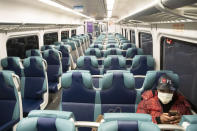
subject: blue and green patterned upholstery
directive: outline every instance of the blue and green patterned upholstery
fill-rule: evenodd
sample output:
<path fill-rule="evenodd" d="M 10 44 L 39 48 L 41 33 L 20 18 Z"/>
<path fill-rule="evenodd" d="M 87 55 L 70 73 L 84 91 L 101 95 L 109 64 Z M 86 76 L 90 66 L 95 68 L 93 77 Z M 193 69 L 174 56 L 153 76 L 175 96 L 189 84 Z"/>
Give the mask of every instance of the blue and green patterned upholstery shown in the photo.
<path fill-rule="evenodd" d="M 104 56 L 107 57 L 109 55 L 122 55 L 122 53 L 120 49 L 116 48 L 109 48 L 111 49 L 107 49 L 104 53 Z"/>
<path fill-rule="evenodd" d="M 110 56 L 106 56 L 108 57 L 104 59 L 104 68 L 105 72 L 107 70 L 126 70 L 126 59 L 122 56 L 121 55 L 119 56 L 113 55 L 115 56 L 111 55 L 108 55 Z"/>
<path fill-rule="evenodd" d="M 82 70 L 88 70 L 90 71 L 92 75 L 99 75 L 103 73 L 102 70 L 101 71 L 98 67 L 98 62 L 96 57 L 94 56 L 82 56 L 78 58 L 77 61 L 77 69 Z"/>
<path fill-rule="evenodd" d="M 184 126 L 186 125 L 186 131 L 196 131 L 197 127 L 197 115 L 183 115 L 179 124 L 179 125 Z"/>
<path fill-rule="evenodd" d="M 136 120 L 141 121 L 152 122 L 152 118 L 151 115 L 147 114 L 135 113 L 104 113 L 104 120 L 105 122 L 114 121 L 131 121 Z"/>
<path fill-rule="evenodd" d="M 103 46 L 100 44 L 94 44 L 89 46 L 91 47 L 89 48 L 97 48 L 101 50 L 103 49 Z"/>
<path fill-rule="evenodd" d="M 61 77 L 62 73 L 62 67 L 60 55 L 58 50 L 54 49 L 49 49 L 51 50 L 47 50 L 43 52 L 43 58 L 46 60 L 48 65 L 47 70 L 48 82 L 49 88 L 49 92 L 54 93 L 58 91 L 59 78 Z"/>
<path fill-rule="evenodd" d="M 63 73 L 64 73 L 69 70 L 70 64 L 70 59 L 69 52 L 67 46 L 63 45 L 59 45 L 59 46 L 54 47 L 62 53 L 62 57 L 61 61 L 62 65 L 62 69 Z"/>
<path fill-rule="evenodd" d="M 41 57 L 35 56 L 31 57 L 29 57 L 25 59 L 24 59 L 23 63 L 24 67 L 24 77 L 21 77 L 21 91 L 23 106 L 23 114 L 26 116 L 31 110 L 40 109 L 40 105 L 44 102 L 43 97 L 44 94 L 47 93 L 48 88 L 47 83 L 46 68 L 44 62 L 44 61 Z"/>
<path fill-rule="evenodd" d="M 48 50 L 49 49 L 53 49 L 53 46 L 51 45 L 45 45 L 41 47 L 41 51 Z"/>
<path fill-rule="evenodd" d="M 134 120 L 132 121 L 115 121 L 105 122 L 100 125 L 98 129 L 98 131 L 145 131 L 149 130 L 154 131 L 160 131 L 159 127 L 155 124 L 154 124 L 151 122 L 146 122 Z"/>
<path fill-rule="evenodd" d="M 130 43 L 124 43 L 121 47 L 122 50 L 126 50 L 130 48 L 136 48 L 136 45 L 132 43 L 128 42 Z"/>
<path fill-rule="evenodd" d="M 21 61 L 19 57 L 8 57 L 1 60 L 1 65 L 4 71 L 5 70 L 10 70 L 15 72 L 15 74 L 17 74 L 20 78 L 23 74 L 23 67 Z"/>
<path fill-rule="evenodd" d="M 85 51 L 85 55 L 87 55 L 88 57 L 88 55 L 92 56 L 96 56 L 97 58 L 101 58 L 102 56 L 102 52 L 97 48 L 89 48 Z"/>
<path fill-rule="evenodd" d="M 118 44 L 114 43 L 115 44 L 108 44 L 106 45 L 106 49 L 113 48 L 119 48 Z"/>
<path fill-rule="evenodd" d="M 26 53 L 26 57 L 34 56 L 38 56 L 42 57 L 42 55 L 40 51 L 41 50 L 35 49 L 29 49 L 31 50 L 27 50 Z"/>
<path fill-rule="evenodd" d="M 90 73 L 86 72 L 78 71 L 73 71 L 75 72 L 64 73 L 62 76 L 61 85 L 63 89 L 62 90 L 61 109 L 64 111 L 69 111 L 73 112 L 75 117 L 77 121 L 93 121 L 94 119 L 95 102 L 96 98 L 96 91 L 93 90 L 92 78 Z"/>
<path fill-rule="evenodd" d="M 72 50 L 76 50 L 76 47 L 75 42 L 71 41 L 65 43 L 66 45 L 70 45 L 72 49 Z"/>
<path fill-rule="evenodd" d="M 103 76 L 102 83 L 102 90 L 100 93 L 101 101 L 101 105 L 102 113 L 113 112 L 135 112 L 136 110 L 137 104 L 138 104 L 141 97 L 140 95 L 142 95 L 135 90 L 135 81 L 133 75 L 134 74 L 123 72 L 111 72 L 113 73 L 108 73 Z"/>
<path fill-rule="evenodd" d="M 69 116 L 73 114 L 70 112 L 53 111 L 49 111 L 45 110 L 47 111 L 34 111 L 30 112 L 29 116 L 20 121 L 18 125 L 17 126 L 16 131 L 75 131 L 76 129 L 73 121 L 68 119 L 69 118 L 73 118 Z M 35 115 L 32 115 L 33 114 Z"/>
<path fill-rule="evenodd" d="M 135 75 L 146 75 L 146 72 L 150 70 L 154 70 L 155 66 L 155 62 L 154 58 L 150 55 L 136 55 L 133 59 L 132 64 L 131 71 L 130 69 L 131 73 L 133 73 Z"/>
<path fill-rule="evenodd" d="M 130 43 L 130 41 L 126 39 L 120 39 L 120 43 L 123 45 L 125 43 Z"/>
<path fill-rule="evenodd" d="M 20 102 L 18 94 L 19 86 L 19 82 L 15 81 L 15 80 L 17 80 L 17 76 L 14 81 L 14 73 L 13 71 L 8 71 L 4 70 L 6 71 L 0 71 L 0 108 L 1 106 L 0 113 L 0 130 L 3 131 L 12 130 L 13 126 L 20 120 L 20 107 L 19 105 L 21 101 Z M 18 77 L 18 81 L 20 81 L 19 79 Z M 15 83 L 16 82 L 18 83 Z"/>
<path fill-rule="evenodd" d="M 57 45 L 56 46 L 64 44 L 62 43 L 64 42 L 59 42 L 57 41 L 53 43 L 53 45 Z"/>
<path fill-rule="evenodd" d="M 139 48 L 129 48 L 126 53 L 126 57 L 129 58 L 134 58 L 135 55 L 143 55 L 144 53 L 143 54 L 143 49 Z"/>
<path fill-rule="evenodd" d="M 173 83 L 175 88 L 178 89 L 179 85 L 179 76 L 171 71 L 166 70 L 163 70 L 159 71 L 148 71 L 145 78 L 143 86 L 143 90 L 156 90 L 157 85 L 159 77 L 164 74 L 168 75 L 172 80 Z"/>

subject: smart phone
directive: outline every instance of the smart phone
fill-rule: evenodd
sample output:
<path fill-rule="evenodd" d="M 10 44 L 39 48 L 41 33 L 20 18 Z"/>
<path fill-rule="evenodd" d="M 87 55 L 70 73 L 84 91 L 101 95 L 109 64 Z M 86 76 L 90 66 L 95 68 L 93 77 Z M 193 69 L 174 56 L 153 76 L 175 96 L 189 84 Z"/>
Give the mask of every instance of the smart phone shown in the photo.
<path fill-rule="evenodd" d="M 169 113 L 170 116 L 174 116 L 178 115 L 178 111 L 176 110 L 170 110 Z"/>

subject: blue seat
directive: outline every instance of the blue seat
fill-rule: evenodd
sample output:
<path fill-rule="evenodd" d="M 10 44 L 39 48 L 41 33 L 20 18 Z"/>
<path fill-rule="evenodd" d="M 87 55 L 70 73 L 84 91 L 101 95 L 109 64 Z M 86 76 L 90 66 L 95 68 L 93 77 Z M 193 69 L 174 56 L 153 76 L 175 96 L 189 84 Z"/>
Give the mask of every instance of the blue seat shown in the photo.
<path fill-rule="evenodd" d="M 101 50 L 103 50 L 103 48 L 102 44 L 94 44 L 89 46 L 91 47 L 89 48 L 97 48 Z"/>
<path fill-rule="evenodd" d="M 71 49 L 71 54 L 74 61 L 76 64 L 76 62 L 79 57 L 79 53 L 78 52 L 76 43 L 74 41 L 70 41 L 65 43 L 66 45 L 70 45 L 72 50 Z"/>
<path fill-rule="evenodd" d="M 118 44 L 116 43 L 112 44 L 108 44 L 106 45 L 106 49 L 113 48 L 119 48 Z"/>
<path fill-rule="evenodd" d="M 134 58 L 135 55 L 143 55 L 143 49 L 139 48 L 129 48 L 126 53 L 126 57 L 129 58 Z"/>
<path fill-rule="evenodd" d="M 197 127 L 197 115 L 183 115 L 179 124 L 180 125 L 186 129 L 186 131 L 196 131 Z"/>
<path fill-rule="evenodd" d="M 92 75 L 99 75 L 103 74 L 103 70 L 98 68 L 98 62 L 96 57 L 94 56 L 82 56 L 78 58 L 77 63 L 77 69 L 82 70 L 89 70 Z"/>
<path fill-rule="evenodd" d="M 59 46 L 54 47 L 62 53 L 62 57 L 61 61 L 62 65 L 62 69 L 63 73 L 64 73 L 69 70 L 70 64 L 71 63 L 70 60 L 69 51 L 67 47 L 68 46 L 63 45 L 59 45 Z"/>
<path fill-rule="evenodd" d="M 132 43 L 128 42 L 130 43 L 124 43 L 121 47 L 122 50 L 126 50 L 130 48 L 136 48 L 136 45 Z"/>
<path fill-rule="evenodd" d="M 130 73 L 123 72 L 119 71 L 114 71 L 116 72 L 111 72 L 104 75 L 102 81 L 102 89 L 100 93 L 101 99 L 101 105 L 102 113 L 113 112 L 135 112 L 137 107 L 138 102 L 139 103 L 141 96 L 140 96 L 141 94 L 136 91 L 135 88 L 135 81 L 133 75 Z"/>
<path fill-rule="evenodd" d="M 122 55 L 122 53 L 120 49 L 116 48 L 109 48 L 111 49 L 107 49 L 104 54 L 105 58 L 106 57 L 109 55 Z"/>
<path fill-rule="evenodd" d="M 38 56 L 42 57 L 42 55 L 40 51 L 41 50 L 35 49 L 29 49 L 31 50 L 27 50 L 26 53 L 26 57 L 34 56 Z"/>
<path fill-rule="evenodd" d="M 85 52 L 86 57 L 87 55 L 96 56 L 97 58 L 101 58 L 103 55 L 101 51 L 97 48 L 88 48 Z"/>
<path fill-rule="evenodd" d="M 70 119 L 75 119 L 73 118 L 73 114 L 70 112 L 52 111 L 46 111 L 48 110 L 42 111 L 37 111 L 37 110 L 29 113 L 28 117 L 27 117 L 20 121 L 18 125 L 17 126 L 16 131 L 73 131 L 77 130 L 75 128 L 74 122 Z"/>
<path fill-rule="evenodd" d="M 163 70 L 159 71 L 148 71 L 145 78 L 143 85 L 143 90 L 142 88 L 143 92 L 145 90 L 156 90 L 157 84 L 158 84 L 158 80 L 160 76 L 165 74 L 169 76 L 171 78 L 174 85 L 177 90 L 178 88 L 179 78 L 177 74 L 173 73 L 172 71 L 166 70 Z"/>
<path fill-rule="evenodd" d="M 104 72 L 106 72 L 106 70 L 126 70 L 126 61 L 124 57 L 122 56 L 116 56 L 110 55 L 112 56 L 108 56 L 108 57 L 104 59 Z"/>
<path fill-rule="evenodd" d="M 150 70 L 154 70 L 155 66 L 155 62 L 153 57 L 149 55 L 137 55 L 133 58 L 132 65 L 130 72 L 134 74 L 135 75 L 146 75 L 146 72 Z"/>
<path fill-rule="evenodd" d="M 0 129 L 1 131 L 5 131 L 12 130 L 13 126 L 19 122 L 20 118 L 22 118 L 22 109 L 20 109 L 20 106 L 21 102 L 19 98 L 20 97 L 18 93 L 20 82 L 20 80 L 18 76 L 13 73 L 15 72 L 9 71 L 0 71 L 0 108 L 1 106 L 0 113 Z"/>
<path fill-rule="evenodd" d="M 21 91 L 23 106 L 23 114 L 26 116 L 31 110 L 40 109 L 44 109 L 48 103 L 48 85 L 47 87 L 46 65 L 47 65 L 45 60 L 40 57 L 36 56 L 32 57 L 29 57 L 23 60 L 25 61 L 23 62 L 24 68 L 24 77 L 21 77 Z"/>
<path fill-rule="evenodd" d="M 47 62 L 48 67 L 47 68 L 48 84 L 49 88 L 49 92 L 52 93 L 53 93 L 57 92 L 60 88 L 60 81 L 62 73 L 62 66 L 60 52 L 58 50 L 54 49 L 49 49 L 51 50 L 45 50 L 43 53 L 43 57 Z"/>
<path fill-rule="evenodd" d="M 153 122 L 147 122 L 134 120 L 132 121 L 115 121 L 105 122 L 100 125 L 98 129 L 98 131 L 145 131 L 149 130 L 154 131 L 160 131 L 159 127 L 155 124 L 151 123 Z"/>
<path fill-rule="evenodd" d="M 19 57 L 8 57 L 1 60 L 1 65 L 4 71 L 5 70 L 10 70 L 15 72 L 15 74 L 17 74 L 20 78 L 23 74 L 23 66 L 21 61 Z"/>
<path fill-rule="evenodd" d="M 49 49 L 53 49 L 53 46 L 51 45 L 45 45 L 41 47 L 41 51 L 48 50 Z"/>
<path fill-rule="evenodd" d="M 75 117 L 77 121 L 94 121 L 95 99 L 96 101 L 96 91 L 93 90 L 92 79 L 91 74 L 87 72 L 75 71 L 76 72 L 71 72 L 63 74 L 61 82 L 62 89 L 61 108 L 64 111 L 69 111 L 73 112 Z"/>

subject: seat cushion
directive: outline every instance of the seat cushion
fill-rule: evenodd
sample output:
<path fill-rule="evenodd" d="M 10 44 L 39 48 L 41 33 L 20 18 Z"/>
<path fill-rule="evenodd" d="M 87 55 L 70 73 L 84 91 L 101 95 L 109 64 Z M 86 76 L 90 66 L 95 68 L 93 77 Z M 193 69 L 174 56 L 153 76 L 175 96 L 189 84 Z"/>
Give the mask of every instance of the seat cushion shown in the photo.
<path fill-rule="evenodd" d="M 23 113 L 25 117 L 31 110 L 41 109 L 40 108 L 40 104 L 44 101 L 42 100 L 34 100 L 28 99 L 24 99 L 22 100 L 23 108 Z"/>

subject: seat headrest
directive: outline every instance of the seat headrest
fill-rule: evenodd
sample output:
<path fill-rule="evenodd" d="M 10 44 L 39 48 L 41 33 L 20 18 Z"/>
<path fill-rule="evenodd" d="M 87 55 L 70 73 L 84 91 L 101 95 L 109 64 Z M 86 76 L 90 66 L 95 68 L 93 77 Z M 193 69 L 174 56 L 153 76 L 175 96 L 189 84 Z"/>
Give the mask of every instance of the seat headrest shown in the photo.
<path fill-rule="evenodd" d="M 131 89 L 135 89 L 135 80 L 133 74 L 124 72 L 112 72 L 108 73 L 103 76 L 102 83 L 102 89 L 107 89 L 111 88 L 111 87 L 113 80 L 113 76 L 118 75 L 123 75 L 124 82 L 124 86 L 127 88 Z"/>
<path fill-rule="evenodd" d="M 139 64 L 142 58 L 148 59 L 147 60 L 147 65 L 150 67 L 155 67 L 155 63 L 154 58 L 150 55 L 135 55 L 134 59 L 133 57 L 132 68 L 133 68 L 137 67 Z"/>
<path fill-rule="evenodd" d="M 132 43 L 128 42 L 130 43 L 123 43 L 122 48 L 123 50 L 127 50 L 129 48 L 136 48 L 136 45 Z"/>
<path fill-rule="evenodd" d="M 53 49 L 53 46 L 51 45 L 45 45 L 41 47 L 41 51 L 48 50 L 49 49 Z"/>
<path fill-rule="evenodd" d="M 59 45 L 59 46 L 54 47 L 61 52 L 63 57 L 69 57 L 69 50 L 67 46 L 63 45 Z"/>
<path fill-rule="evenodd" d="M 125 67 L 126 65 L 126 60 L 123 56 L 119 55 L 120 56 L 114 55 L 115 56 L 111 55 L 108 55 L 110 56 L 106 56 L 108 57 L 104 59 L 104 67 L 107 67 L 111 66 L 112 63 L 111 63 L 113 59 L 118 59 L 119 63 L 120 68 L 121 67 Z M 118 63 L 117 62 L 117 64 L 118 64 Z"/>
<path fill-rule="evenodd" d="M 60 64 L 61 56 L 60 52 L 58 50 L 54 49 L 48 49 L 50 50 L 45 50 L 43 53 L 43 58 L 48 60 L 47 61 L 48 66 L 49 65 L 53 65 L 54 64 L 55 65 L 59 65 Z M 49 59 L 46 58 L 51 58 Z"/>
<path fill-rule="evenodd" d="M 93 55 L 93 52 L 96 56 L 97 57 L 102 57 L 101 51 L 97 48 L 89 48 L 85 51 L 85 55 Z"/>
<path fill-rule="evenodd" d="M 94 44 L 89 46 L 91 47 L 89 48 L 99 48 L 101 51 L 103 48 L 104 47 L 100 44 Z"/>
<path fill-rule="evenodd" d="M 105 53 L 104 52 L 105 57 L 109 55 L 122 55 L 122 53 L 120 49 L 116 48 L 111 48 L 107 49 Z"/>
<path fill-rule="evenodd" d="M 62 45 L 63 43 L 64 42 L 59 42 L 57 41 L 52 44 L 54 45 Z"/>
<path fill-rule="evenodd" d="M 69 88 L 71 86 L 72 82 L 72 78 L 76 76 L 74 75 L 80 74 L 82 75 L 82 79 L 83 83 L 84 84 L 86 88 L 90 89 L 93 88 L 92 81 L 92 77 L 90 73 L 88 72 L 74 71 L 75 72 L 71 72 L 65 73 L 63 74 L 61 80 L 61 84 L 62 88 Z"/>
<path fill-rule="evenodd" d="M 110 131 L 108 130 L 113 131 L 132 131 L 130 130 L 135 131 L 147 131 L 147 129 L 153 131 L 160 131 L 159 127 L 155 124 L 154 124 L 151 122 L 145 122 L 139 121 L 133 120 L 135 121 L 115 121 L 105 122 L 100 125 L 98 129 L 98 131 Z"/>
<path fill-rule="evenodd" d="M 136 55 L 143 55 L 143 49 L 139 48 L 129 48 L 126 53 L 126 57 L 128 58 L 132 58 Z"/>
<path fill-rule="evenodd" d="M 91 63 L 90 63 L 93 67 L 98 68 L 98 61 L 97 61 L 97 58 L 95 56 L 81 56 L 77 59 L 77 66 L 78 68 L 83 67 L 85 64 L 87 64 L 87 63 L 85 63 L 85 61 L 91 61 Z M 89 64 L 89 63 L 88 64 Z"/>
<path fill-rule="evenodd" d="M 71 46 L 72 50 L 76 50 L 75 42 L 73 41 L 69 41 L 64 44 L 66 44 Z"/>
<path fill-rule="evenodd" d="M 46 67 L 44 59 L 38 56 L 31 56 L 33 57 L 29 57 L 23 60 L 25 61 L 23 61 L 24 71 L 25 77 L 29 77 L 27 76 L 34 77 L 38 77 L 45 76 L 45 72 L 47 67 Z"/>
<path fill-rule="evenodd" d="M 55 118 L 59 118 L 68 120 L 72 118 L 74 119 L 74 114 L 71 112 L 60 111 L 50 110 L 35 110 L 31 111 L 28 115 L 28 118 L 33 117 L 42 117 Z"/>
<path fill-rule="evenodd" d="M 40 51 L 41 50 L 35 49 L 29 49 L 31 50 L 27 50 L 26 53 L 26 57 L 34 56 L 38 56 L 42 57 L 42 55 Z"/>
<path fill-rule="evenodd" d="M 148 71 L 145 78 L 143 86 L 143 90 L 151 90 L 149 89 L 155 90 L 158 83 L 158 80 L 160 76 L 165 74 L 170 77 L 175 88 L 178 89 L 179 85 L 179 76 L 171 71 L 165 70 L 161 71 Z"/>
<path fill-rule="evenodd" d="M 11 66 L 21 67 L 20 66 L 21 61 L 19 57 L 8 57 L 1 60 L 1 65 L 4 69 L 5 68 L 8 66 L 10 60 L 11 63 L 12 61 L 12 64 L 15 64 Z"/>

